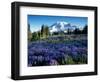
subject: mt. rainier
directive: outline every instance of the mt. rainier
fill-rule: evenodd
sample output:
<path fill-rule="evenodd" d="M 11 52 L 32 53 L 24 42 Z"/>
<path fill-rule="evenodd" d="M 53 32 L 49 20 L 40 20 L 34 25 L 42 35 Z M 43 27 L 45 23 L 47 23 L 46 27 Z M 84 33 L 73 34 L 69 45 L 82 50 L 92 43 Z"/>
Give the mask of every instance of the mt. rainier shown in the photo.
<path fill-rule="evenodd" d="M 70 23 L 62 21 L 59 21 L 55 23 L 50 26 L 50 31 L 51 33 L 56 32 L 61 32 L 59 31 L 67 32 L 68 30 L 72 31 L 76 29 L 77 28 L 79 28 L 77 26 L 73 25 L 70 24 Z"/>

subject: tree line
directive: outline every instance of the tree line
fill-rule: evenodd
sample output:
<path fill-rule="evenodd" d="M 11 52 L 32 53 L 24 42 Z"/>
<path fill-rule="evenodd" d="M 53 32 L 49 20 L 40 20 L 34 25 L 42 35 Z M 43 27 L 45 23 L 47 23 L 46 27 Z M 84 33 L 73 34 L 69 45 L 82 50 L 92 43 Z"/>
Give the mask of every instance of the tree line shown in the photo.
<path fill-rule="evenodd" d="M 31 30 L 30 32 L 30 25 L 28 25 L 28 40 L 31 41 L 37 40 L 45 38 L 47 38 L 49 35 L 50 37 L 50 33 L 49 28 L 47 25 L 43 25 L 41 26 L 41 30 L 40 30 L 36 32 L 34 32 L 30 34 Z M 30 36 L 31 36 L 31 37 L 30 38 Z"/>
<path fill-rule="evenodd" d="M 82 30 L 81 30 L 78 28 L 76 28 L 76 29 L 72 31 L 68 30 L 67 34 L 87 34 L 88 30 L 88 26 L 86 24 Z"/>
<path fill-rule="evenodd" d="M 67 29 L 67 33 L 61 32 L 53 32 L 51 35 L 49 28 L 50 27 L 46 25 L 42 25 L 40 30 L 36 32 L 34 32 L 32 33 L 30 29 L 30 25 L 28 23 L 28 41 L 33 41 L 41 39 L 48 38 L 49 36 L 58 35 L 63 35 L 74 34 L 78 35 L 76 34 L 87 34 L 88 30 L 87 32 L 88 28 L 88 26 L 86 24 L 82 30 L 81 30 L 78 28 L 76 28 L 76 29 L 72 31 L 69 29 Z"/>

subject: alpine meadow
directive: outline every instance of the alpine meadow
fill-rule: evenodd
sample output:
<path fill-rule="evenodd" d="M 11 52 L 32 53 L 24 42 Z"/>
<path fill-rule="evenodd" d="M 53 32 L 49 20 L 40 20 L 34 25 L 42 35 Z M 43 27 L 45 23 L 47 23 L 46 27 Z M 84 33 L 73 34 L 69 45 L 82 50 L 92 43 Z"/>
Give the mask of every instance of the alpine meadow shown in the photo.
<path fill-rule="evenodd" d="M 88 19 L 87 17 L 83 17 L 65 16 L 56 16 L 38 15 L 28 15 L 27 20 L 28 20 L 27 29 L 28 27 L 27 37 L 28 35 L 27 41 L 28 39 L 28 63 L 27 61 L 28 67 L 39 66 L 51 66 L 56 65 L 54 66 L 63 65 L 74 65 L 87 64 L 88 62 L 88 39 L 87 41 L 88 33 Z"/>

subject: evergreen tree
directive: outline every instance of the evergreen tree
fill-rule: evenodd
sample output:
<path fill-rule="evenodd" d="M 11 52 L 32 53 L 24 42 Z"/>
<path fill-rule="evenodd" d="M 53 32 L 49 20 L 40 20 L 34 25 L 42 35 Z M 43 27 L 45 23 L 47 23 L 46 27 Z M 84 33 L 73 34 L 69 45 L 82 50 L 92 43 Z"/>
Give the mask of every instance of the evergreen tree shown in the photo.
<path fill-rule="evenodd" d="M 47 38 L 49 35 L 49 27 L 46 25 L 42 25 L 41 28 L 41 35 L 43 38 Z"/>
<path fill-rule="evenodd" d="M 45 34 L 47 38 L 49 35 L 49 27 L 47 26 L 45 26 Z"/>
<path fill-rule="evenodd" d="M 34 41 L 39 39 L 38 32 L 34 32 L 32 33 L 32 37 L 31 41 Z"/>
<path fill-rule="evenodd" d="M 42 25 L 41 28 L 41 36 L 43 37 L 45 32 L 44 25 Z"/>
<path fill-rule="evenodd" d="M 77 27 L 74 31 L 73 30 L 74 34 L 81 34 L 81 30 L 78 28 Z"/>
<path fill-rule="evenodd" d="M 28 31 L 31 32 L 30 28 L 30 24 L 28 24 Z"/>
<path fill-rule="evenodd" d="M 40 31 L 36 32 L 38 33 L 38 38 L 41 39 L 41 32 Z"/>
<path fill-rule="evenodd" d="M 71 31 L 68 27 L 67 32 L 67 34 L 71 34 Z"/>
<path fill-rule="evenodd" d="M 30 28 L 30 24 L 28 24 L 28 41 L 31 41 L 32 35 Z"/>
<path fill-rule="evenodd" d="M 87 34 L 88 30 L 88 26 L 86 25 L 85 25 L 82 32 L 83 34 Z"/>

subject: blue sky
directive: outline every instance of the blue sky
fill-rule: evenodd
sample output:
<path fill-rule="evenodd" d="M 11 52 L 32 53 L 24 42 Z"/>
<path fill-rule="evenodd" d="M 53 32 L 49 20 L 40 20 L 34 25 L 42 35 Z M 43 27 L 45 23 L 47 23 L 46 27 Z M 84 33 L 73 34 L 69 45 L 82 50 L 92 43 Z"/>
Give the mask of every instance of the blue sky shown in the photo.
<path fill-rule="evenodd" d="M 30 28 L 32 32 L 39 30 L 40 30 L 42 24 L 43 26 L 43 24 L 46 25 L 50 26 L 58 21 L 62 21 L 70 23 L 73 25 L 75 25 L 81 28 L 83 28 L 87 23 L 88 25 L 88 18 L 86 17 L 80 17 L 66 16 L 54 16 L 40 15 L 28 15 L 28 24 L 30 24 Z"/>

